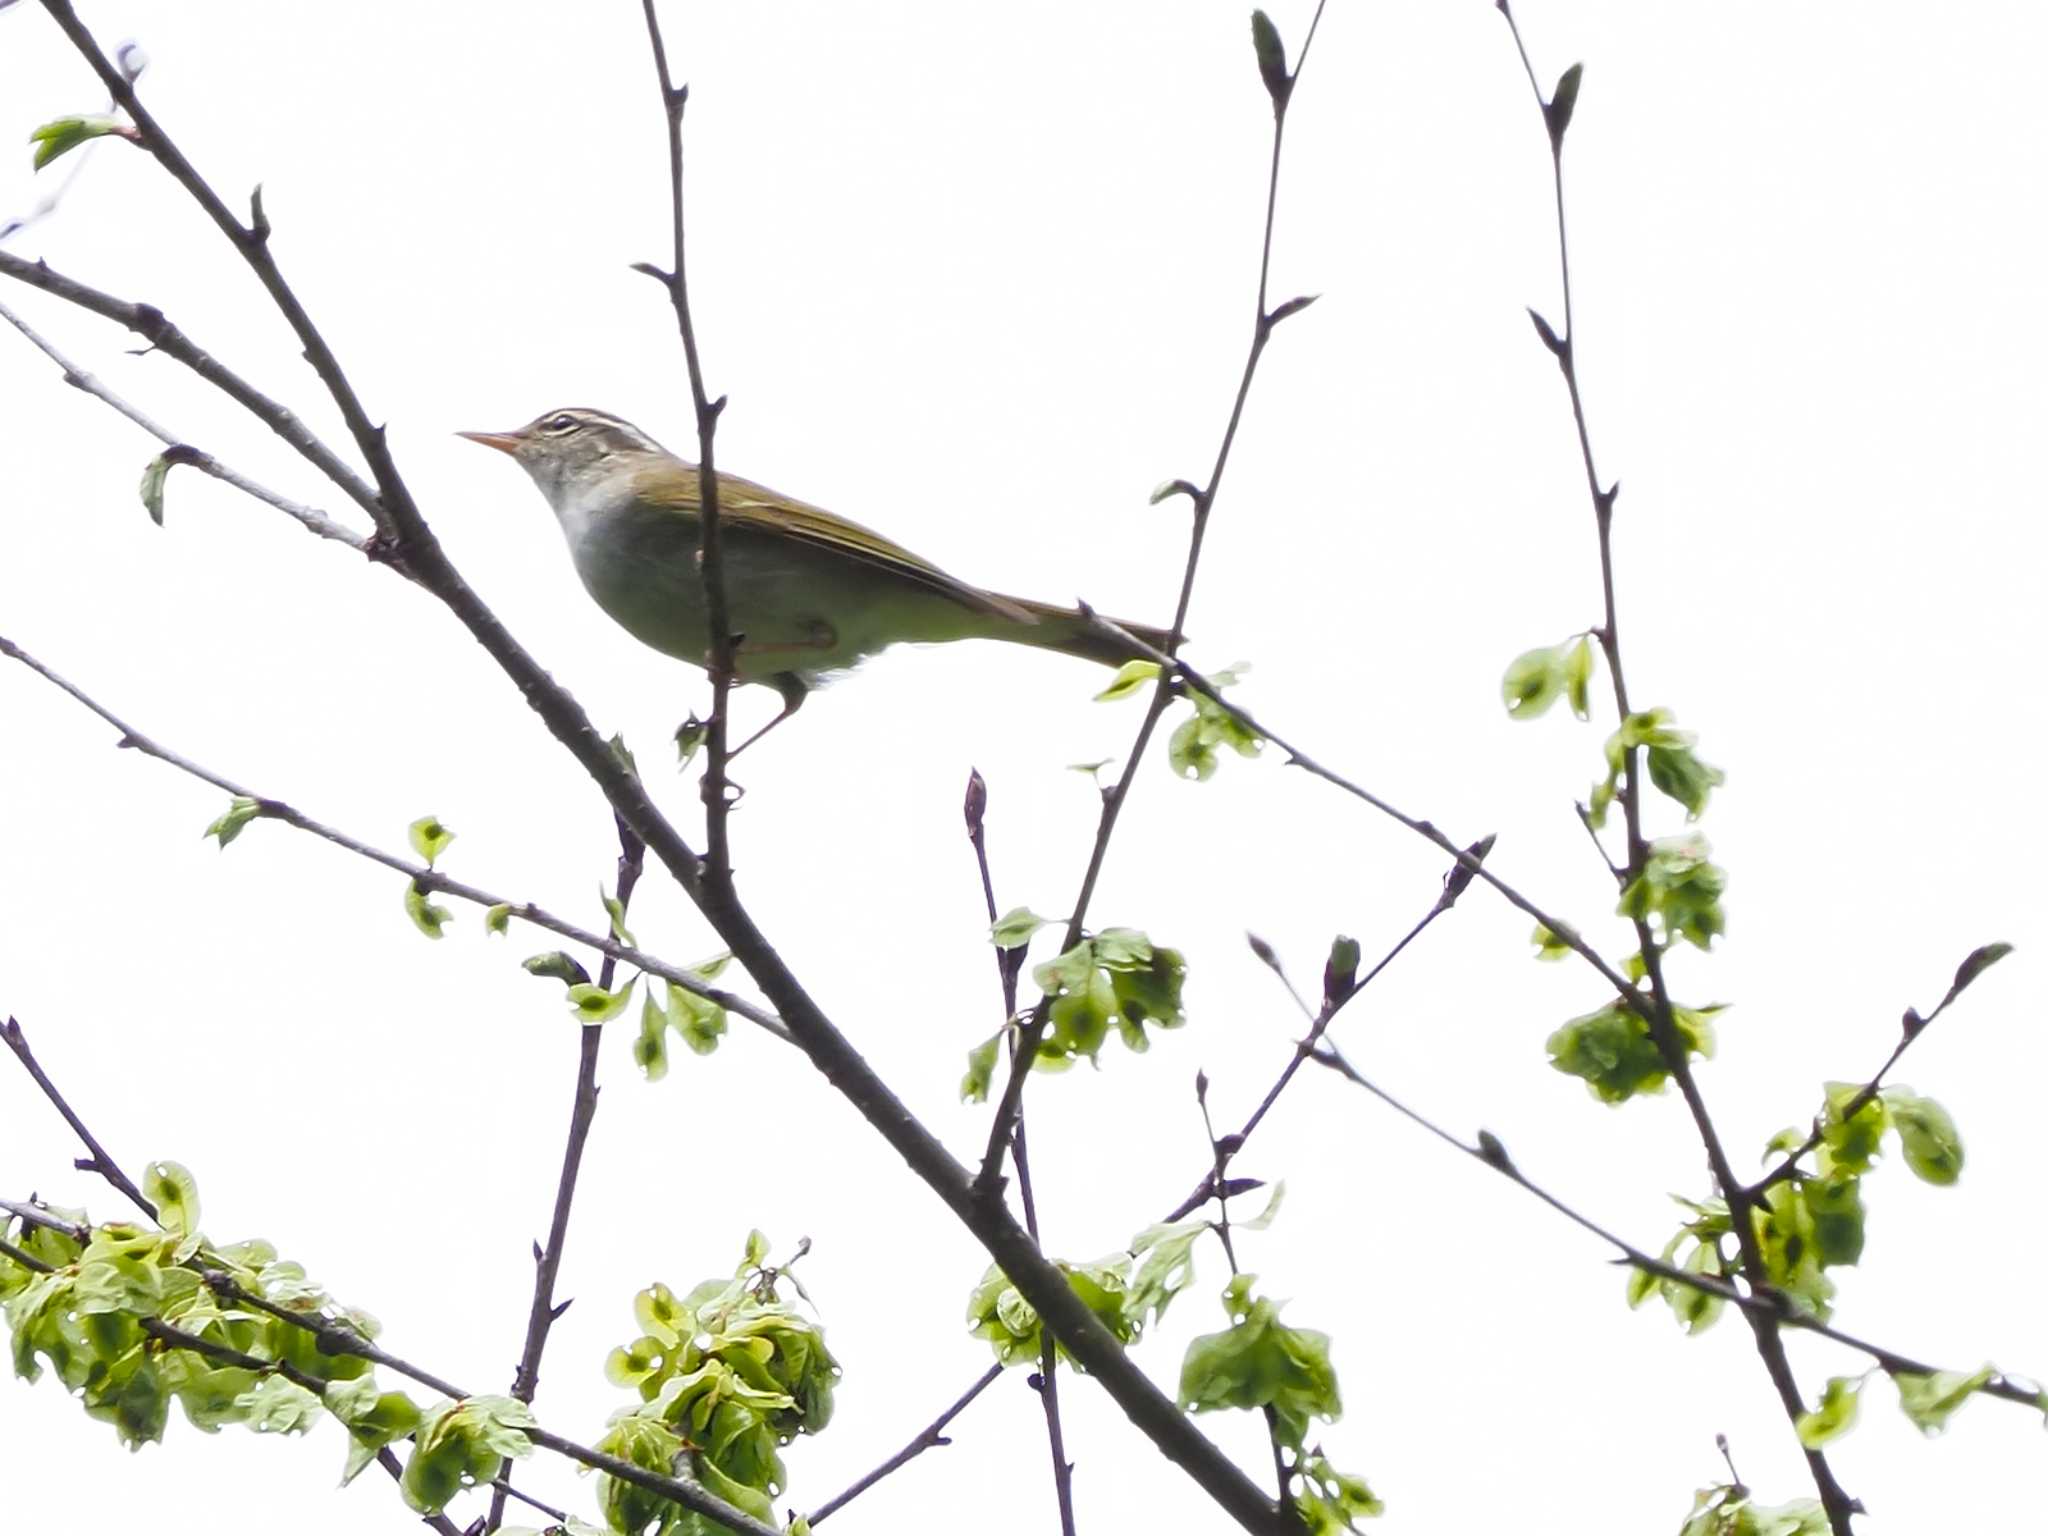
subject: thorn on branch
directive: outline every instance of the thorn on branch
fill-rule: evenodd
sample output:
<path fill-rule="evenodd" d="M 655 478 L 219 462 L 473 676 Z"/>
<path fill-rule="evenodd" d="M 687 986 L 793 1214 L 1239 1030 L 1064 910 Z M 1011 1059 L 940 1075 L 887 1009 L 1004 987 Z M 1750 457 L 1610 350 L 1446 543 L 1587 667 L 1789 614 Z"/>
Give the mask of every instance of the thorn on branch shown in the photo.
<path fill-rule="evenodd" d="M 665 286 L 671 285 L 673 281 L 672 275 L 652 262 L 636 262 L 629 265 L 629 270 L 650 277 Z"/>

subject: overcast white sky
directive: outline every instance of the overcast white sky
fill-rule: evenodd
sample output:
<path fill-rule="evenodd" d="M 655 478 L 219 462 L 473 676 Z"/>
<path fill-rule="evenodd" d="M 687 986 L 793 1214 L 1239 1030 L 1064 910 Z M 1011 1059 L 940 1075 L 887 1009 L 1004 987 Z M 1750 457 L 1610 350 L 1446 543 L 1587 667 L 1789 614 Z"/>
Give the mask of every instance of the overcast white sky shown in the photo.
<path fill-rule="evenodd" d="M 1732 878 L 1725 945 L 1674 968 L 1686 997 L 1733 1002 L 1703 1088 L 1744 1166 L 1834 1078 L 1863 1078 L 1977 943 L 2021 946 L 1908 1055 L 1898 1077 L 1952 1109 L 1970 1152 L 1960 1186 L 1931 1191 L 1892 1160 L 1872 1179 L 1865 1265 L 1840 1275 L 1843 1326 L 1946 1365 L 2048 1372 L 2040 1293 L 2041 835 L 2043 197 L 2048 25 L 2031 5 L 1527 3 L 1523 21 L 1542 77 L 1587 63 L 1567 164 L 1583 378 L 1602 475 L 1616 478 L 1624 636 L 1637 703 L 1670 705 L 1730 778 L 1703 825 Z M 1144 502 L 1156 481 L 1206 470 L 1247 340 L 1268 127 L 1240 4 L 839 4 L 671 5 L 672 51 L 687 81 L 692 278 L 726 466 L 880 528 L 973 582 L 1163 622 L 1179 575 L 1185 513 Z M 1504 25 L 1487 3 L 1331 4 L 1289 128 L 1273 287 L 1324 296 L 1270 348 L 1218 507 L 1191 623 L 1197 664 L 1255 663 L 1243 699 L 1330 763 L 1464 839 L 1498 831 L 1497 868 L 1623 953 L 1610 890 L 1572 814 L 1611 722 L 1510 724 L 1496 692 L 1507 660 L 1597 619 L 1595 547 L 1562 388 L 1521 307 L 1559 314 L 1544 137 Z M 403 918 L 400 878 L 271 824 L 222 853 L 199 837 L 224 797 L 134 755 L 47 685 L 0 669 L 0 1000 L 119 1157 L 191 1165 L 216 1239 L 262 1234 L 385 1325 L 390 1346 L 481 1392 L 509 1382 L 566 1119 L 576 1042 L 556 988 L 516 968 L 548 939 L 486 940 L 472 911 L 431 946 Z M 691 825 L 695 790 L 661 765 L 702 675 L 639 647 L 587 603 L 541 500 L 510 465 L 450 435 L 591 403 L 687 444 L 686 383 L 662 294 L 626 265 L 665 256 L 664 144 L 637 5 L 84 3 L 101 40 L 147 47 L 146 99 L 231 201 L 261 181 L 280 259 L 358 383 L 453 558 L 603 728 L 624 731 L 669 810 Z M 216 484 L 180 472 L 158 531 L 135 496 L 152 444 L 0 331 L 0 629 L 177 750 L 387 847 L 427 811 L 456 828 L 452 872 L 588 919 L 615 857 L 607 808 L 495 670 L 431 600 Z M 1307 1076 L 1237 1169 L 1289 1182 L 1285 1212 L 1243 1255 L 1295 1323 L 1332 1332 L 1348 1411 L 1324 1445 L 1383 1494 L 1399 1532 L 1675 1530 L 1727 1432 L 1744 1477 L 1773 1502 L 1812 1491 L 1743 1327 L 1685 1340 L 1660 1307 L 1631 1316 L 1600 1246 L 1323 1073 Z M 979 1152 L 987 1115 L 954 1102 L 963 1053 L 1000 1013 L 958 801 L 970 764 L 987 775 L 998 899 L 1065 913 L 1093 832 L 1094 794 L 1063 765 L 1121 752 L 1138 708 L 1090 704 L 1099 674 L 1061 657 L 970 646 L 889 653 L 743 761 L 742 890 L 813 990 L 896 1088 L 965 1157 Z M 816 1244 L 803 1272 L 847 1373 L 831 1430 L 791 1451 L 791 1507 L 810 1508 L 897 1446 L 986 1366 L 959 1318 L 983 1257 L 870 1130 L 791 1053 L 739 1025 L 727 1050 L 643 1086 L 614 1039 L 539 1405 L 550 1427 L 593 1438 L 620 1397 L 599 1374 L 640 1286 L 729 1270 L 750 1226 Z M 1188 952 L 1190 1025 L 1150 1053 L 1032 1084 L 1032 1140 L 1050 1249 L 1082 1260 L 1115 1250 L 1192 1186 L 1206 1155 L 1190 1082 L 1206 1066 L 1220 1118 L 1236 1123 L 1286 1057 L 1296 1021 L 1241 936 L 1262 933 L 1309 986 L 1336 930 L 1379 953 L 1434 899 L 1442 859 L 1407 833 L 1272 759 L 1178 785 L 1161 758 L 1143 773 L 1092 912 Z M 1349 1010 L 1337 1036 L 1358 1065 L 1458 1131 L 1490 1127 L 1532 1176 L 1653 1248 L 1706 1175 L 1675 1094 L 1608 1110 L 1545 1063 L 1545 1035 L 1602 998 L 1584 967 L 1531 964 L 1521 916 L 1476 892 Z M 129 1458 L 51 1384 L 0 1384 L 10 1518 L 25 1531 L 135 1510 L 162 1530 L 399 1531 L 410 1517 L 375 1473 L 338 1495 L 339 1430 L 288 1443 L 173 1424 L 166 1444 Z M 143 156 L 106 144 L 54 216 L 9 246 L 167 314 L 342 441 L 281 324 L 210 228 Z M 1878 1384 L 1834 1460 L 1874 1536 L 2036 1524 L 2048 1480 L 2035 1416 L 1985 1400 L 1925 1444 Z M 1016 1378 L 831 1528 L 1043 1530 L 1055 1524 L 1036 1404 Z M 3 300 L 173 429 L 262 478 L 342 510 L 267 433 L 121 332 L 9 285 Z M 1065 1393 L 1082 1528 L 1224 1530 L 1227 1522 L 1084 1382 Z M 46 17 L 26 3 L 0 17 L 0 140 L 101 98 Z M 0 1185 L 112 1211 L 30 1083 L 0 1071 Z M 633 924 L 650 949 L 687 962 L 716 947 L 679 895 L 648 879 Z M 1220 1326 L 1218 1255 L 1140 1358 L 1169 1387 L 1188 1336 Z M 1808 1395 L 1860 1359 L 1795 1338 Z M 35 200 L 25 147 L 0 163 L 0 214 Z M 588 1515 L 587 1486 L 540 1460 L 522 1479 Z M 1204 1423 L 1258 1467 L 1258 1421 Z M 1298 49 L 1308 4 L 1274 9 Z"/>

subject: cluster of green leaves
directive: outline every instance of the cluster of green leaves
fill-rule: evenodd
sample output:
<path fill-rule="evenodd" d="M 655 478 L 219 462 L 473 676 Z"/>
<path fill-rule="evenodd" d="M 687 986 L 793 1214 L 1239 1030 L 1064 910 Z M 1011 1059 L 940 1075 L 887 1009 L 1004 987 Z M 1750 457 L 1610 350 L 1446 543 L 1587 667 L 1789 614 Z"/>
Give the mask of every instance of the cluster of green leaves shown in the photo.
<path fill-rule="evenodd" d="M 694 1054 L 707 1055 L 716 1050 L 727 1029 L 727 1011 L 723 1005 L 662 978 L 663 998 L 657 1002 L 654 979 L 638 973 L 611 991 L 593 981 L 582 964 L 563 951 L 552 951 L 528 957 L 521 965 L 532 975 L 564 982 L 571 1015 L 582 1024 L 603 1024 L 625 1013 L 642 981 L 647 982 L 641 1008 L 640 1029 L 633 1043 L 633 1058 L 647 1081 L 659 1081 L 669 1069 L 668 1034 L 672 1030 Z M 731 960 L 730 953 L 721 953 L 690 968 L 688 973 L 707 983 L 717 977 Z M 624 943 L 633 943 L 616 900 L 606 897 L 614 934 Z"/>
<path fill-rule="evenodd" d="M 1749 1489 L 1738 1484 L 1726 1484 L 1699 1491 L 1679 1536 L 1828 1536 L 1831 1527 L 1820 1501 L 1802 1498 L 1783 1505 L 1765 1506 L 1754 1503 Z"/>
<path fill-rule="evenodd" d="M 328 1412 L 348 1427 L 349 1447 L 342 1481 L 352 1480 L 387 1444 L 413 1439 L 401 1489 L 415 1511 L 437 1513 L 458 1490 L 495 1477 L 501 1458 L 531 1451 L 522 1428 L 532 1422 L 525 1405 L 509 1398 L 479 1397 L 423 1410 L 402 1392 L 381 1390 L 368 1360 L 336 1344 L 373 1340 L 379 1328 L 367 1314 L 339 1306 L 263 1240 L 215 1245 L 200 1232 L 197 1184 L 180 1164 L 152 1163 L 143 1190 L 159 1212 L 156 1227 L 120 1221 L 87 1228 L 83 1212 L 51 1211 L 73 1231 L 27 1224 L 13 1245 L 49 1268 L 41 1272 L 0 1254 L 0 1286 L 17 1374 L 33 1381 L 46 1367 L 130 1448 L 162 1439 L 173 1400 L 195 1426 L 209 1433 L 234 1424 L 261 1433 L 303 1433 Z M 153 1322 L 262 1365 L 224 1361 L 149 1331 Z"/>
<path fill-rule="evenodd" d="M 1590 686 L 1594 673 L 1594 655 L 1589 636 L 1583 633 L 1557 646 L 1535 648 L 1515 658 L 1501 680 L 1503 700 L 1512 718 L 1533 719 L 1545 714 L 1560 697 L 1567 698 L 1573 715 L 1581 721 L 1590 720 Z"/>
<path fill-rule="evenodd" d="M 1643 1093 L 1661 1091 L 1669 1075 L 1669 1064 L 1655 1040 L 1651 1026 L 1626 1000 L 1618 996 L 1596 1011 L 1571 1019 L 1554 1031 L 1545 1043 L 1554 1069 L 1585 1080 L 1593 1095 L 1606 1103 L 1619 1104 Z M 1713 1019 L 1726 1006 L 1718 1004 L 1696 1009 L 1673 1005 L 1672 1022 L 1679 1044 L 1688 1056 L 1711 1057 L 1715 1044 Z"/>
<path fill-rule="evenodd" d="M 1178 1395 L 1182 1409 L 1199 1413 L 1224 1408 L 1267 1411 L 1273 1440 L 1288 1453 L 1291 1496 L 1306 1529 L 1318 1536 L 1350 1529 L 1356 1519 L 1379 1515 L 1384 1507 L 1363 1479 L 1336 1471 L 1318 1446 L 1307 1445 L 1313 1421 L 1334 1422 L 1343 1412 L 1327 1334 L 1292 1328 L 1279 1321 L 1279 1305 L 1255 1294 L 1252 1274 L 1234 1275 L 1222 1297 L 1230 1328 L 1194 1339 L 1184 1357 Z"/>
<path fill-rule="evenodd" d="M 1605 826 L 1605 817 L 1617 795 L 1632 750 L 1643 749 L 1651 786 L 1685 808 L 1688 820 L 1697 820 L 1705 811 L 1712 790 L 1726 781 L 1724 771 L 1700 761 L 1695 752 L 1696 736 L 1676 728 L 1672 712 L 1661 707 L 1629 714 L 1604 745 L 1607 776 L 1593 787 L 1587 806 L 1588 820 L 1595 829 Z"/>
<path fill-rule="evenodd" d="M 1265 740 L 1219 700 L 1191 685 L 1181 689 L 1193 712 L 1175 728 L 1168 742 L 1169 762 L 1177 776 L 1204 782 L 1212 777 L 1219 766 L 1219 748 L 1227 746 L 1245 759 L 1259 756 Z M 1153 661 L 1140 659 L 1124 663 L 1107 687 L 1095 696 L 1097 701 L 1108 702 L 1130 697 L 1158 681 L 1162 668 Z M 1207 680 L 1219 692 L 1236 684 L 1250 667 L 1243 662 L 1207 675 Z"/>
<path fill-rule="evenodd" d="M 1150 1048 L 1147 1026 L 1171 1030 L 1186 1022 L 1181 1000 L 1187 965 L 1180 951 L 1154 944 L 1144 932 L 1109 927 L 1033 970 L 1033 980 L 1047 998 L 1047 1026 L 1032 1065 L 1041 1070 L 1063 1070 L 1084 1056 L 1094 1063 L 1113 1026 L 1127 1048 L 1140 1053 Z M 987 1098 L 1002 1040 L 1011 1024 L 971 1049 L 960 1090 L 963 1101 L 980 1102 Z M 1033 935 L 1052 921 L 1019 907 L 994 923 L 990 936 L 998 948 L 1013 950 L 1028 946 Z"/>
<path fill-rule="evenodd" d="M 1988 1364 L 1974 1372 L 1939 1371 L 1918 1372 L 1895 1369 L 1889 1370 L 1901 1410 L 1926 1436 L 1937 1436 L 1946 1429 L 1949 1418 L 1972 1396 L 2000 1377 L 1996 1368 Z M 1877 1367 L 1856 1376 L 1830 1378 L 1818 1405 L 1801 1416 L 1796 1426 L 1800 1439 L 1809 1449 L 1819 1448 L 1851 1428 L 1858 1416 L 1861 1389 Z M 2035 1398 L 2035 1406 L 2048 1415 L 2048 1390 Z"/>
<path fill-rule="evenodd" d="M 637 1391 L 641 1404 L 615 1414 L 598 1448 L 665 1476 L 675 1476 L 687 1457 L 688 1475 L 718 1497 L 766 1522 L 775 1523 L 773 1500 L 787 1484 L 779 1449 L 800 1434 L 817 1433 L 830 1421 L 839 1369 L 815 1323 L 778 1298 L 777 1287 L 790 1273 L 766 1265 L 769 1241 L 753 1231 L 734 1277 L 708 1280 L 680 1298 L 658 1282 L 635 1297 L 634 1310 L 642 1335 L 610 1352 L 605 1373 L 614 1384 Z M 727 1528 L 630 1484 L 600 1473 L 597 1500 L 609 1528 L 623 1536 L 708 1536 Z"/>
<path fill-rule="evenodd" d="M 1197 1240 L 1215 1229 L 1207 1219 L 1196 1218 L 1146 1227 L 1134 1237 L 1128 1249 L 1090 1264 L 1057 1263 L 1072 1287 L 1119 1342 L 1135 1343 L 1149 1326 L 1161 1320 L 1174 1299 L 1192 1283 L 1196 1275 L 1193 1252 Z M 969 1298 L 967 1313 L 971 1333 L 991 1343 L 998 1360 L 1006 1366 L 1038 1362 L 1043 1349 L 1039 1314 L 998 1269 L 991 1265 Z M 1276 1217 L 1284 1199 L 1285 1185 L 1277 1184 L 1258 1217 L 1232 1223 L 1235 1231 L 1263 1231 Z"/>

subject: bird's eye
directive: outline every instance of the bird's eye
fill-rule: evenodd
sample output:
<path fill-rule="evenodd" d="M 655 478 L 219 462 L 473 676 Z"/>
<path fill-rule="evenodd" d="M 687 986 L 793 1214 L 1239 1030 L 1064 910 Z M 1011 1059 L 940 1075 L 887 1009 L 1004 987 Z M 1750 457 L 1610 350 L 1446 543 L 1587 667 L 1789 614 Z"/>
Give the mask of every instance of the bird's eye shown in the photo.
<path fill-rule="evenodd" d="M 551 417 L 542 424 L 543 430 L 552 435 L 562 435 L 576 430 L 581 424 L 574 415 L 563 413 Z"/>

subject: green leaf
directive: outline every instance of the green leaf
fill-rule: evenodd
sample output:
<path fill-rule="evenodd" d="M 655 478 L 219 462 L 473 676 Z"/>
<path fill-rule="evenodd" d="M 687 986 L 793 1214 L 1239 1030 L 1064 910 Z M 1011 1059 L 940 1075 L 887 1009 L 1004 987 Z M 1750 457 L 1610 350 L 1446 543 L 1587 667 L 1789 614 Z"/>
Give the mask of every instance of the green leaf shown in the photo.
<path fill-rule="evenodd" d="M 1252 13 L 1251 24 L 1256 60 L 1262 81 L 1277 112 L 1284 110 L 1292 87 L 1292 80 L 1288 72 L 1284 47 L 1274 23 L 1261 9 Z"/>
<path fill-rule="evenodd" d="M 1004 1032 L 999 1031 L 967 1052 L 967 1069 L 960 1083 L 959 1093 L 962 1102 L 977 1103 L 985 1102 L 989 1094 L 998 1055 L 998 1048 Z"/>
<path fill-rule="evenodd" d="M 646 1082 L 660 1081 L 667 1073 L 669 1064 L 666 1045 L 667 1021 L 664 1011 L 656 1002 L 650 986 L 643 998 L 640 1032 L 634 1041 L 633 1058 Z"/>
<path fill-rule="evenodd" d="M 1820 1120 L 1821 1141 L 1818 1162 L 1821 1175 L 1858 1175 L 1870 1169 L 1890 1120 L 1889 1108 L 1881 1096 L 1872 1096 L 1845 1119 L 1845 1111 L 1863 1095 L 1865 1085 L 1831 1081 L 1824 1085 L 1824 1104 Z M 1788 1152 L 1802 1146 L 1806 1139 L 1796 1128 L 1789 1128 L 1774 1139 L 1767 1151 Z"/>
<path fill-rule="evenodd" d="M 637 948 L 637 942 L 625 923 L 625 907 L 617 898 L 600 889 L 600 899 L 608 915 L 610 931 L 613 937 L 622 944 Z"/>
<path fill-rule="evenodd" d="M 1213 744 L 1203 740 L 1202 719 L 1198 714 L 1182 722 L 1169 739 L 1169 763 L 1178 776 L 1204 782 L 1213 776 L 1219 763 Z"/>
<path fill-rule="evenodd" d="M 1600 1010 L 1570 1020 L 1551 1035 L 1546 1044 L 1554 1069 L 1584 1079 L 1593 1093 L 1605 1103 L 1620 1103 L 1639 1094 L 1660 1090 L 1669 1072 L 1644 1020 L 1618 998 Z M 1674 1024 L 1689 1054 L 1710 1055 L 1714 1046 L 1711 1018 L 1719 1006 L 1697 1010 L 1673 1007 Z"/>
<path fill-rule="evenodd" d="M 222 850 L 234 841 L 249 822 L 268 814 L 261 801 L 253 797 L 237 796 L 232 799 L 229 810 L 209 825 L 201 835 L 216 837 Z"/>
<path fill-rule="evenodd" d="M 594 983 L 580 983 L 569 985 L 567 992 L 572 1011 L 580 1023 L 591 1024 L 607 1022 L 622 1013 L 629 1004 L 637 979 L 611 993 Z"/>
<path fill-rule="evenodd" d="M 1133 695 L 1149 684 L 1155 683 L 1161 672 L 1160 664 L 1140 657 L 1123 664 L 1106 687 L 1094 696 L 1095 702 L 1111 702 Z"/>
<path fill-rule="evenodd" d="M 1133 1258 L 1141 1261 L 1125 1295 L 1124 1310 L 1134 1330 L 1162 1318 L 1169 1305 L 1196 1278 L 1192 1252 L 1195 1242 L 1211 1228 L 1206 1220 L 1196 1219 L 1173 1224 L 1155 1224 L 1136 1235 L 1129 1250 Z"/>
<path fill-rule="evenodd" d="M 1916 1095 L 1908 1088 L 1901 1086 L 1882 1089 L 1882 1097 L 1890 1112 L 1890 1119 L 1900 1135 L 1904 1159 L 1915 1174 L 1929 1184 L 1947 1186 L 1956 1182 L 1963 1167 L 1964 1152 L 1955 1124 L 1945 1109 L 1933 1100 Z"/>
<path fill-rule="evenodd" d="M 490 934 L 505 935 L 509 934 L 509 922 L 512 909 L 511 904 L 502 903 L 491 906 L 485 914 L 484 925 L 486 932 Z"/>
<path fill-rule="evenodd" d="M 195 1177 L 182 1165 L 172 1161 L 156 1161 L 147 1166 L 143 1187 L 144 1196 L 156 1207 L 158 1223 L 166 1231 L 182 1237 L 198 1232 L 200 1209 Z"/>
<path fill-rule="evenodd" d="M 1625 887 L 1617 907 L 1619 916 L 1655 924 L 1667 944 L 1682 939 L 1703 950 L 1709 949 L 1713 939 L 1725 931 L 1725 918 L 1720 903 L 1726 887 L 1726 872 L 1708 859 L 1709 847 L 1704 837 L 1696 833 L 1656 840 L 1649 847 L 1640 874 Z"/>
<path fill-rule="evenodd" d="M 1565 690 L 1567 683 L 1566 651 L 1560 647 L 1543 647 L 1524 652 L 1513 661 L 1503 675 L 1501 691 L 1510 716 L 1516 719 L 1534 719 L 1544 714 Z"/>
<path fill-rule="evenodd" d="M 521 963 L 524 970 L 537 977 L 560 980 L 571 986 L 590 983 L 589 974 L 579 962 L 565 952 L 558 950 L 528 957 Z"/>
<path fill-rule="evenodd" d="M 455 834 L 436 817 L 429 815 L 412 822 L 407 830 L 411 846 L 423 861 L 431 867 L 440 853 L 454 840 Z"/>
<path fill-rule="evenodd" d="M 1560 960 L 1574 952 L 1568 939 L 1539 923 L 1531 934 L 1531 941 L 1536 947 L 1536 959 L 1547 962 Z"/>
<path fill-rule="evenodd" d="M 1562 666 L 1563 679 L 1568 703 L 1575 717 L 1582 721 L 1590 720 L 1590 685 L 1594 672 L 1594 656 L 1589 637 L 1582 635 L 1567 651 Z"/>
<path fill-rule="evenodd" d="M 1836 1377 L 1828 1379 L 1818 1406 L 1800 1416 L 1796 1422 L 1796 1431 L 1803 1446 L 1810 1450 L 1817 1449 L 1845 1432 L 1854 1424 L 1858 1413 L 1860 1392 L 1866 1377 Z"/>
<path fill-rule="evenodd" d="M 165 453 L 159 453 L 147 463 L 139 488 L 140 497 L 151 519 L 159 528 L 164 524 L 163 504 L 164 488 L 168 472 L 175 462 Z"/>
<path fill-rule="evenodd" d="M 1898 1371 L 1892 1373 L 1903 1411 L 1928 1437 L 1938 1435 L 1946 1428 L 1947 1420 L 1966 1399 L 1987 1384 L 1997 1372 L 1989 1365 L 1974 1373 L 1944 1372 L 1921 1374 Z"/>
<path fill-rule="evenodd" d="M 991 943 L 1001 949 L 1015 949 L 1027 946 L 1032 936 L 1040 929 L 1049 925 L 1053 921 L 1040 916 L 1027 907 L 1016 907 L 995 922 L 990 929 Z"/>
<path fill-rule="evenodd" d="M 686 768 L 708 739 L 709 722 L 701 720 L 693 712 L 675 733 L 674 740 L 678 755 L 678 768 Z"/>
<path fill-rule="evenodd" d="M 66 153 L 93 139 L 109 135 L 134 138 L 134 130 L 114 117 L 96 114 L 82 114 L 57 118 L 36 128 L 30 135 L 29 142 L 35 146 L 32 169 L 39 171 Z"/>
<path fill-rule="evenodd" d="M 404 901 L 405 911 L 417 928 L 428 938 L 439 940 L 443 935 L 443 927 L 452 917 L 448 910 L 431 902 L 428 893 L 415 881 L 408 881 Z"/>
<path fill-rule="evenodd" d="M 714 1053 L 727 1028 L 727 1009 L 721 1004 L 669 981 L 666 993 L 666 1021 L 693 1053 L 701 1056 Z M 707 981 L 723 969 L 730 955 L 723 955 L 690 972 Z"/>

